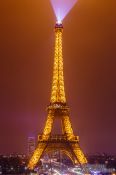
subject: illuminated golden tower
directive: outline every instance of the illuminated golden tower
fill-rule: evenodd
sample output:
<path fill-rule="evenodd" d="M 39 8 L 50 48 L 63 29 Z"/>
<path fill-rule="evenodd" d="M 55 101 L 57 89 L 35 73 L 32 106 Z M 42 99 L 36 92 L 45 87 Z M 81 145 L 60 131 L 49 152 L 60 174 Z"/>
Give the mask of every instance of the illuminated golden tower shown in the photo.
<path fill-rule="evenodd" d="M 53 78 L 51 95 L 50 104 L 47 108 L 48 115 L 42 135 L 38 135 L 38 144 L 29 162 L 28 167 L 30 169 L 34 169 L 34 168 L 39 161 L 43 154 L 49 152 L 49 151 L 60 150 L 64 153 L 71 159 L 74 164 L 78 163 L 82 165 L 87 163 L 87 160 L 82 151 L 79 144 L 79 137 L 74 135 L 70 120 L 69 118 L 70 114 L 70 110 L 68 106 L 67 106 L 64 87 L 63 65 L 62 44 L 62 38 L 63 28 L 62 24 L 56 24 L 55 27 L 55 52 L 54 59 L 53 74 Z M 53 136 L 52 131 L 54 120 L 58 117 L 60 121 L 61 119 L 62 130 L 62 134 L 58 135 L 59 134 Z"/>

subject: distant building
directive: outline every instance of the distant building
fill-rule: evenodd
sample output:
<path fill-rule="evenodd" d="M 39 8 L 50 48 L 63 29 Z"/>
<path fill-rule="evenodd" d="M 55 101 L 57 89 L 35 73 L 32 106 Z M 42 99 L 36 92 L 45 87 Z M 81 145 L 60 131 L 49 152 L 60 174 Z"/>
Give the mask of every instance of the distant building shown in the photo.
<path fill-rule="evenodd" d="M 28 156 L 31 156 L 35 149 L 35 137 L 28 137 Z"/>

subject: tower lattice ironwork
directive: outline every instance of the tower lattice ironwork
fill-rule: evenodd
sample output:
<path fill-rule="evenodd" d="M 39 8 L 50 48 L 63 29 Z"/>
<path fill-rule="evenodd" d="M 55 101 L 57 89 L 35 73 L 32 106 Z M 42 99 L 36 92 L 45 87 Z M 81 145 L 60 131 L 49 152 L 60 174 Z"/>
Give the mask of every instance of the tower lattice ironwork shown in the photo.
<path fill-rule="evenodd" d="M 29 169 L 33 169 L 39 161 L 43 154 L 44 153 L 55 150 L 60 150 L 68 156 L 72 161 L 75 164 L 79 163 L 80 164 L 86 164 L 87 160 L 79 145 L 79 137 L 74 135 L 70 120 L 69 118 L 70 114 L 70 110 L 68 106 L 67 106 L 64 87 L 63 65 L 62 44 L 62 40 L 63 28 L 62 24 L 56 24 L 55 27 L 55 53 L 54 58 L 53 75 L 52 88 L 51 95 L 50 104 L 47 108 L 48 115 L 47 118 L 44 129 L 42 134 L 38 136 L 38 143 L 36 148 L 29 162 L 28 167 Z M 54 135 L 53 136 L 52 131 L 54 120 L 58 117 L 61 122 L 62 130 L 62 134 L 58 135 Z"/>

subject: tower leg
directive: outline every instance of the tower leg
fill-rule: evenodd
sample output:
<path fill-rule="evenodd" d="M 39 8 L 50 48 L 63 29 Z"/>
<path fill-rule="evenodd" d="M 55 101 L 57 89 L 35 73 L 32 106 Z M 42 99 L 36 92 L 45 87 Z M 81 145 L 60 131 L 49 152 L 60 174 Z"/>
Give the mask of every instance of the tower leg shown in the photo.
<path fill-rule="evenodd" d="M 39 143 L 38 143 L 37 147 L 34 152 L 29 162 L 28 167 L 30 169 L 34 169 L 35 165 L 36 167 L 37 161 L 38 163 L 46 147 L 46 143 L 43 142 L 46 141 L 49 139 L 51 133 L 53 122 L 53 116 L 52 115 L 48 115 L 46 123 L 44 129 L 42 136 L 41 141 L 44 141 Z"/>
<path fill-rule="evenodd" d="M 75 163 L 75 164 L 79 162 L 81 164 L 86 164 L 87 162 L 87 160 L 79 145 L 77 142 L 76 144 L 72 144 L 72 146 L 71 146 L 74 153 L 78 161 L 76 162 Z"/>
<path fill-rule="evenodd" d="M 44 143 L 39 143 L 32 156 L 29 162 L 28 167 L 29 169 L 33 170 L 36 165 L 39 161 L 46 147 L 46 144 Z"/>
<path fill-rule="evenodd" d="M 63 116 L 62 120 L 62 124 L 63 126 L 62 127 L 64 131 L 62 132 L 65 133 L 67 136 L 68 140 L 71 140 L 74 136 L 73 131 L 69 117 L 70 116 Z"/>
<path fill-rule="evenodd" d="M 44 140 L 48 139 L 51 133 L 52 128 L 53 124 L 53 118 L 55 117 L 50 114 L 49 113 L 47 119 L 44 129 L 43 134 L 43 138 Z"/>
<path fill-rule="evenodd" d="M 76 163 L 80 162 L 78 163 L 83 164 L 87 163 L 87 160 L 78 143 L 74 143 L 76 144 L 71 144 L 71 149 L 74 153 L 76 158 L 75 160 L 75 164 Z M 68 140 L 70 140 L 74 138 L 76 136 L 74 136 L 71 124 L 69 117 L 70 116 L 63 116 L 62 123 L 63 126 L 61 127 L 64 129 L 64 133 L 66 133 Z"/>

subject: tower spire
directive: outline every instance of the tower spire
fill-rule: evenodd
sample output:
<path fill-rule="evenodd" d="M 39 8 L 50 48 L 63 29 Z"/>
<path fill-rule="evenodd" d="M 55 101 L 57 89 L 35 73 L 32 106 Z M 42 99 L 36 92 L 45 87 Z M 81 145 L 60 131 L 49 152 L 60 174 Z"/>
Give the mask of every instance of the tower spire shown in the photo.
<path fill-rule="evenodd" d="M 64 87 L 64 83 L 63 66 L 63 62 L 62 45 L 62 41 L 63 27 L 62 23 L 56 23 L 55 28 L 55 48 L 54 59 L 53 74 L 52 89 L 51 93 L 51 97 L 50 102 L 53 103 L 66 103 L 66 100 Z"/>

